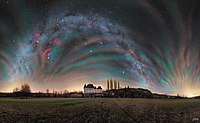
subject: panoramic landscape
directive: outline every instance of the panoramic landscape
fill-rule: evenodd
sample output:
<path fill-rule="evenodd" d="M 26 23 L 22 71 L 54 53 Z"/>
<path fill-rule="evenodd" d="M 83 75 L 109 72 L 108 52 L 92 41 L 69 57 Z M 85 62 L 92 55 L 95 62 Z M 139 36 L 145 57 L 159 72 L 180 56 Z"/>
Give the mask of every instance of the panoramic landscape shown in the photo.
<path fill-rule="evenodd" d="M 200 1 L 196 0 L 58 0 L 0 0 L 0 122 L 5 123 L 30 123 L 34 122 L 45 123 L 153 123 L 196 123 L 200 122 L 200 9 Z"/>

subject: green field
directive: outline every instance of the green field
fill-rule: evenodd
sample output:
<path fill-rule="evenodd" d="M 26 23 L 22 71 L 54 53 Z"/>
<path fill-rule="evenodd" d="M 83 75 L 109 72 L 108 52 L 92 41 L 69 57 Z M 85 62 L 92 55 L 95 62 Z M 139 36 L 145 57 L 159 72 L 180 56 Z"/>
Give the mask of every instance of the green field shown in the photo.
<path fill-rule="evenodd" d="M 84 98 L 80 99 L 56 98 L 47 98 L 45 99 L 0 99 L 0 122 L 48 122 L 46 123 L 52 122 L 83 123 L 81 122 L 96 123 L 102 123 L 117 122 L 121 123 L 130 122 L 140 122 L 144 123 L 161 122 L 165 123 L 178 122 L 186 123 L 191 122 L 200 122 L 200 100 L 198 99 L 145 99 L 136 99 L 102 98 L 98 98 L 88 99 Z"/>

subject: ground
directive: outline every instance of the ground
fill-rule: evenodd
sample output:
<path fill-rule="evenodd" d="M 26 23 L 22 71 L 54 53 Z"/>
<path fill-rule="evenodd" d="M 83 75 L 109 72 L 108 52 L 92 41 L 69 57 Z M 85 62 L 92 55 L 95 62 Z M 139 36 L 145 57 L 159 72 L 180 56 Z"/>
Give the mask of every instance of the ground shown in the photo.
<path fill-rule="evenodd" d="M 78 99 L 62 98 L 39 98 L 37 99 L 0 99 L 0 122 L 23 122 L 44 122 L 51 123 L 49 122 L 82 123 L 132 123 L 136 122 L 147 123 L 161 122 L 166 123 L 179 122 L 183 123 L 194 122 L 200 122 L 200 99 L 135 99 L 103 98 L 96 98 L 90 99 L 82 98 Z"/>

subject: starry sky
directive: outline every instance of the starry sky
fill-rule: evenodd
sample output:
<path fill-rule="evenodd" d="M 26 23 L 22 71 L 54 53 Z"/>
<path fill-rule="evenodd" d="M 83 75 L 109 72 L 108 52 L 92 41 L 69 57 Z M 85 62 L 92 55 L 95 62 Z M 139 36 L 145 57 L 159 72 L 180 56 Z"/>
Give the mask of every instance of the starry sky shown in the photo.
<path fill-rule="evenodd" d="M 140 87 L 148 89 L 153 92 L 171 94 L 178 94 L 188 96 L 193 96 L 200 95 L 200 7 L 200 1 L 196 0 L 59 0 L 42 0 L 38 1 L 32 0 L 1 0 L 0 5 L 0 91 L 12 91 L 14 87 L 18 87 L 23 83 L 27 83 L 31 85 L 32 91 L 44 91 L 48 89 L 62 90 L 66 89 L 70 91 L 77 90 L 82 90 L 84 83 L 92 83 L 103 86 L 106 90 L 106 81 L 111 78 L 119 80 L 121 86 Z"/>

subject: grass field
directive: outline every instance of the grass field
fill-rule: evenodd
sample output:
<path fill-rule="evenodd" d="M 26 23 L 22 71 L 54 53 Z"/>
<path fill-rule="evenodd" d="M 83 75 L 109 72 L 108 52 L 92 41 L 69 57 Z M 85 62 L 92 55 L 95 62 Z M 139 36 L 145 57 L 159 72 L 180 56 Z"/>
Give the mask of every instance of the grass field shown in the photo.
<path fill-rule="evenodd" d="M 128 122 L 132 123 L 136 122 L 147 123 L 161 122 L 166 123 L 179 122 L 183 123 L 194 122 L 200 122 L 200 100 L 196 99 L 142 99 L 132 99 L 106 98 L 108 99 L 102 98 L 87 99 L 85 98 L 80 99 L 58 98 L 44 98 L 42 99 L 0 99 L 0 122 L 36 122 L 57 122 L 61 123 L 63 122 L 76 123 L 80 123 L 84 122 L 89 123 L 124 123 Z"/>

